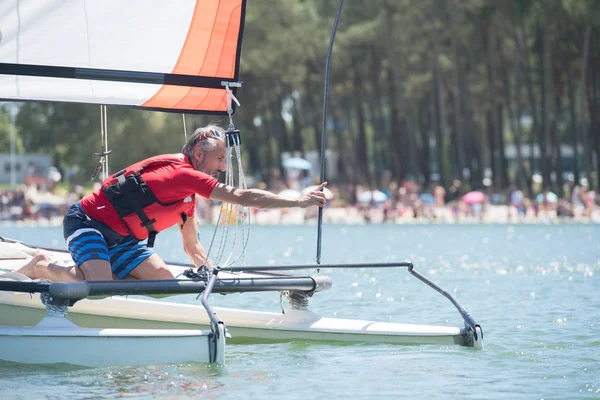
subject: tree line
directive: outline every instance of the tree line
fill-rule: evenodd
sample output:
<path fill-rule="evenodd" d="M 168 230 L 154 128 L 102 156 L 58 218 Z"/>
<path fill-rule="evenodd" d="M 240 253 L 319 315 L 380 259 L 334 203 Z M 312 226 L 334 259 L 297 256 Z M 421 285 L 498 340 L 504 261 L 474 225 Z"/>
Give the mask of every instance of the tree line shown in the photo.
<path fill-rule="evenodd" d="M 532 194 L 534 175 L 542 176 L 542 187 L 562 195 L 565 184 L 565 145 L 576 153 L 568 167 L 576 183 L 585 178 L 592 187 L 600 187 L 600 7 L 597 0 L 376 0 L 345 3 L 338 29 L 331 64 L 328 122 L 328 147 L 339 152 L 339 181 L 376 186 L 386 170 L 398 181 L 413 179 L 427 186 L 434 180 L 447 187 L 453 179 L 461 179 L 478 189 L 486 177 L 496 191 L 516 185 Z M 242 135 L 243 153 L 251 172 L 265 177 L 272 168 L 281 168 L 280 152 L 290 151 L 303 153 L 319 149 L 322 125 L 324 59 L 338 0 L 248 2 L 243 44 L 240 77 L 245 86 L 237 93 L 242 104 L 233 118 Z M 99 105 L 24 103 L 15 117 L 19 150 L 50 152 L 57 167 L 76 165 L 82 169 L 78 179 L 85 180 L 94 168 L 101 145 Z M 144 157 L 168 151 L 179 151 L 184 141 L 182 116 L 117 107 L 107 108 L 111 171 Z M 225 117 L 187 115 L 187 129 L 211 122 L 228 123 Z M 9 121 L 5 111 L 0 114 L 0 152 L 8 150 Z M 506 157 L 509 146 L 516 151 L 514 165 Z"/>

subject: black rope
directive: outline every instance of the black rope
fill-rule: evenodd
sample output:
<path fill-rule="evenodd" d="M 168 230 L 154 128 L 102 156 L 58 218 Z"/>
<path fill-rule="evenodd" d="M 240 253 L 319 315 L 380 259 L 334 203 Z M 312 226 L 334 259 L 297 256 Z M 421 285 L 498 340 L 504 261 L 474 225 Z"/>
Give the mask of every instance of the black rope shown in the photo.
<path fill-rule="evenodd" d="M 344 0 L 339 0 L 338 7 L 331 34 L 326 59 L 324 86 L 323 117 L 323 123 L 321 143 L 320 152 L 321 162 L 320 181 L 321 183 L 325 181 L 325 168 L 326 162 L 325 158 L 326 154 L 326 135 L 327 119 L 328 97 L 328 89 L 330 65 L 330 59 L 335 38 L 335 36 Z M 322 229 L 323 212 L 323 208 L 319 208 L 318 215 L 317 251 L 316 259 L 316 263 L 320 265 L 321 255 Z"/>

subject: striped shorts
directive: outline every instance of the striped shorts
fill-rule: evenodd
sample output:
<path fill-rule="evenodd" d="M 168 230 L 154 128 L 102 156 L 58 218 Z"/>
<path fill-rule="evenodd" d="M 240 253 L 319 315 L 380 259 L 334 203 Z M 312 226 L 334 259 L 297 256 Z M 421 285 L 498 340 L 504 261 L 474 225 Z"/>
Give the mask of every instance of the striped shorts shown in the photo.
<path fill-rule="evenodd" d="M 81 209 L 79 204 L 74 204 L 65 215 L 63 226 L 64 237 L 68 248 L 75 263 L 79 267 L 84 262 L 90 260 L 103 260 L 110 263 L 113 274 L 117 275 L 119 279 L 123 279 L 142 262 L 153 254 L 153 250 L 146 247 L 145 243 L 140 242 L 132 236 L 121 236 L 105 225 L 88 217 Z"/>

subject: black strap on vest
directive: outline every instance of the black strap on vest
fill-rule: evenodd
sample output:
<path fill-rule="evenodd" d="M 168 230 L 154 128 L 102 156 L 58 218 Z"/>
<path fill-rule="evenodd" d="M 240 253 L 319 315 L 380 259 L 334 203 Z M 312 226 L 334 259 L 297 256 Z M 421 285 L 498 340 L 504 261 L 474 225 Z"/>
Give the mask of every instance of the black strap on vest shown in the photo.
<path fill-rule="evenodd" d="M 182 230 L 187 220 L 187 214 L 184 212 L 182 212 L 181 215 L 182 221 L 181 228 Z"/>
<path fill-rule="evenodd" d="M 158 233 L 154 226 L 156 219 L 149 219 L 149 218 L 142 208 L 143 204 L 136 200 L 135 192 L 142 192 L 142 194 L 149 190 L 148 187 L 141 177 L 141 173 L 139 171 L 126 177 L 124 176 L 125 170 L 120 170 L 115 176 L 117 179 L 118 191 L 124 195 L 129 200 L 131 209 L 134 210 L 141 221 L 140 225 L 148 230 L 149 234 L 147 241 L 147 247 L 153 247 L 157 233 Z"/>
<path fill-rule="evenodd" d="M 149 219 L 147 215 L 144 211 L 144 208 L 152 204 L 157 203 L 162 204 L 147 185 L 141 175 L 142 171 L 151 164 L 160 163 L 169 163 L 176 160 L 162 159 L 158 159 L 141 166 L 137 171 L 125 177 L 126 170 L 124 169 L 113 175 L 112 178 L 117 178 L 117 182 L 103 188 L 103 191 L 125 225 L 129 232 L 133 235 L 129 226 L 124 220 L 125 217 L 135 212 L 141 222 L 140 226 L 146 228 L 149 233 L 147 243 L 147 247 L 153 247 L 158 232 L 154 226 L 156 219 Z M 184 224 L 187 217 L 184 212 L 182 217 Z M 175 202 L 163 205 L 175 204 Z"/>

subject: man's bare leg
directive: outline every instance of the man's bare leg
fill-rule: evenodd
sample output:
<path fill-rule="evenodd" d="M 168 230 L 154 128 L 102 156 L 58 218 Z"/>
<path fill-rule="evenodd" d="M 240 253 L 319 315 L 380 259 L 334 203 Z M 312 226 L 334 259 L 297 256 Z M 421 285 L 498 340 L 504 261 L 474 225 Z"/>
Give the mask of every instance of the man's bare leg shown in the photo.
<path fill-rule="evenodd" d="M 118 279 L 112 273 L 110 265 L 108 262 L 101 260 L 90 260 L 85 262 L 78 268 L 75 266 L 61 266 L 50 263 L 49 259 L 45 254 L 38 253 L 22 267 L 17 271 L 27 276 L 32 279 L 41 279 L 58 282 L 76 282 L 84 280 L 107 280 Z M 162 261 L 158 255 L 153 254 L 132 271 L 125 279 L 142 279 L 147 280 L 174 279 L 174 276 L 166 264 Z"/>
<path fill-rule="evenodd" d="M 132 270 L 128 276 L 132 276 L 137 279 L 144 280 L 175 279 L 174 275 L 168 267 L 160 257 L 156 254 L 153 254 L 141 263 L 136 268 Z"/>
<path fill-rule="evenodd" d="M 85 262 L 78 268 L 75 266 L 61 266 L 50 263 L 48 257 L 40 253 L 35 256 L 26 264 L 17 271 L 27 276 L 32 279 L 42 279 L 57 282 L 76 282 L 84 280 L 113 280 L 110 264 L 106 261 L 102 260 L 89 260 Z"/>
<path fill-rule="evenodd" d="M 35 273 L 36 266 L 41 262 L 48 262 L 49 258 L 45 254 L 41 253 L 38 253 L 32 257 L 28 262 L 16 271 L 27 276 L 32 279 L 37 279 L 32 277 Z"/>
<path fill-rule="evenodd" d="M 74 266 L 70 267 L 57 265 L 50 263 L 49 259 L 44 253 L 38 253 L 22 267 L 16 271 L 21 273 L 32 279 L 41 279 L 62 282 L 74 282 L 82 280 L 84 279 L 80 271 Z"/>
<path fill-rule="evenodd" d="M 100 260 L 89 260 L 82 263 L 79 268 L 80 269 L 79 273 L 83 275 L 82 279 L 78 280 L 85 280 L 89 281 L 96 280 L 113 280 L 113 277 L 110 263 L 108 261 Z"/>

